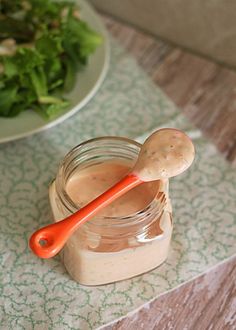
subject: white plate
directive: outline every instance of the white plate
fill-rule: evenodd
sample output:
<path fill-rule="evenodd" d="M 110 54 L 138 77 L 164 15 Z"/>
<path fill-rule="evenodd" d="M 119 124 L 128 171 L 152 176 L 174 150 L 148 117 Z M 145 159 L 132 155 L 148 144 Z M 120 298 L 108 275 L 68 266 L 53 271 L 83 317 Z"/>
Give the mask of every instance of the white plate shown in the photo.
<path fill-rule="evenodd" d="M 105 28 L 99 17 L 91 7 L 85 2 L 81 0 L 77 1 L 81 11 L 81 17 L 97 32 L 103 37 L 103 42 L 90 57 L 87 65 L 78 75 L 75 86 L 72 92 L 69 93 L 68 97 L 70 101 L 70 108 L 59 115 L 50 120 L 45 120 L 33 111 L 23 111 L 19 116 L 11 118 L 6 118 L 0 117 L 0 143 L 11 141 L 28 136 L 54 126 L 68 118 L 80 109 L 94 96 L 101 84 L 106 74 L 109 63 L 109 42 Z"/>

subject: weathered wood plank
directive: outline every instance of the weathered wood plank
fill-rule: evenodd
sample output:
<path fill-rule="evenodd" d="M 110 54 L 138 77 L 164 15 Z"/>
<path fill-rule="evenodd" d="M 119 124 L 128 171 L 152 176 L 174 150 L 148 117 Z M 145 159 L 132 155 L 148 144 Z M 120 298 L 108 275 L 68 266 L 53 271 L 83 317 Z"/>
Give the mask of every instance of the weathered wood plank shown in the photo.
<path fill-rule="evenodd" d="M 155 300 L 147 307 L 143 308 L 133 315 L 115 323 L 115 325 L 104 327 L 104 330 L 139 330 L 143 329 L 167 330 L 173 329 L 178 330 L 231 330 L 236 329 L 236 258 L 233 260 L 217 267 L 213 270 L 175 290 L 160 297 Z"/>
<path fill-rule="evenodd" d="M 135 57 L 137 61 L 150 76 L 157 85 L 161 87 L 168 96 L 175 102 L 191 121 L 194 124 L 203 131 L 203 133 L 211 139 L 228 160 L 232 161 L 236 161 L 236 72 L 208 60 L 171 46 L 146 34 L 106 16 L 103 16 L 105 22 L 112 35 Z"/>

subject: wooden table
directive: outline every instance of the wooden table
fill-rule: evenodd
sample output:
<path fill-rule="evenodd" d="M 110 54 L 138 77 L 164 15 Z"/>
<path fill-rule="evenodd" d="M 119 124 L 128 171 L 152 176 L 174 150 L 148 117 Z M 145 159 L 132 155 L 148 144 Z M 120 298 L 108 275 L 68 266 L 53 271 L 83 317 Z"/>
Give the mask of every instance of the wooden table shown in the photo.
<path fill-rule="evenodd" d="M 221 66 L 213 62 L 172 46 L 134 28 L 119 22 L 110 17 L 102 15 L 104 22 L 111 33 L 136 59 L 140 65 L 149 75 L 152 79 L 172 100 L 180 109 L 218 148 L 229 161 L 236 163 L 236 72 Z M 150 304 L 150 308 L 143 308 L 133 315 L 104 328 L 106 330 L 137 330 L 141 329 L 150 330 L 154 329 L 201 330 L 209 329 L 213 330 L 236 329 L 236 257 L 214 268 L 206 274 L 192 281 L 173 291 L 158 298 Z"/>

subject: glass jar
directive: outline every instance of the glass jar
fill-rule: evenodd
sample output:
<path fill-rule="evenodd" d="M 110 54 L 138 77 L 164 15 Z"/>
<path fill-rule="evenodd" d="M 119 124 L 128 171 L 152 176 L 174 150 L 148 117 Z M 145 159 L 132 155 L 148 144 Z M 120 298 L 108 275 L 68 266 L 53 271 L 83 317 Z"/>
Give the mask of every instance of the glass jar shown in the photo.
<path fill-rule="evenodd" d="M 100 285 L 126 279 L 146 272 L 162 264 L 167 257 L 172 231 L 171 205 L 168 195 L 168 181 L 156 181 L 151 183 L 154 190 L 153 198 L 147 206 L 135 213 L 122 216 L 97 216 L 85 223 L 73 234 L 64 247 L 60 254 L 66 268 L 73 279 L 84 285 Z M 66 184 L 76 171 L 80 171 L 94 165 L 117 159 L 128 162 L 130 169 L 134 165 L 141 147 L 139 143 L 129 139 L 116 137 L 103 137 L 87 141 L 72 149 L 65 157 L 58 171 L 56 178 L 50 186 L 49 191 L 50 203 L 55 221 L 59 221 L 78 210 L 79 206 L 71 199 L 66 190 Z M 78 185 L 78 194 L 80 188 Z"/>

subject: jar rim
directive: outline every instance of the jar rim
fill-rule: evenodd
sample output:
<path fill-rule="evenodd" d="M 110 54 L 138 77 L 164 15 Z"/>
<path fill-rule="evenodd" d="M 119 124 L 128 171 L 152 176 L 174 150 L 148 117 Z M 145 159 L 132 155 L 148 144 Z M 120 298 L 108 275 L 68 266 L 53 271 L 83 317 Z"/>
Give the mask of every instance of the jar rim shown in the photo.
<path fill-rule="evenodd" d="M 130 225 L 132 220 L 132 224 L 136 224 L 146 218 L 147 214 L 154 211 L 157 207 L 156 196 L 160 190 L 161 180 L 158 180 L 157 193 L 148 205 L 144 208 L 138 211 L 128 215 L 124 216 L 96 216 L 96 220 L 100 220 L 104 219 L 109 220 L 109 225 L 115 226 L 123 226 Z M 113 136 L 104 136 L 102 137 L 98 137 L 87 140 L 82 142 L 73 148 L 66 154 L 59 167 L 58 174 L 56 180 L 57 183 L 58 178 L 62 179 L 62 172 L 64 169 L 65 164 L 74 153 L 84 146 L 94 142 L 105 141 L 115 141 L 126 142 L 132 145 L 140 148 L 141 144 L 134 140 L 125 137 Z M 67 193 L 65 187 L 65 183 L 64 180 L 60 188 L 62 194 L 66 202 L 65 204 L 62 199 L 63 204 L 69 211 L 73 213 L 80 209 L 77 204 L 73 202 L 73 201 Z M 95 224 L 95 220 L 91 219 L 90 221 L 86 222 L 86 224 L 96 225 L 101 226 L 107 227 L 108 225 L 107 223 Z M 56 184 L 56 190 L 59 186 Z"/>
<path fill-rule="evenodd" d="M 126 137 L 118 136 L 101 136 L 103 137 L 98 137 L 89 139 L 80 143 L 69 151 L 64 158 L 64 159 L 71 153 L 78 148 L 82 146 L 93 142 L 100 141 L 104 140 L 104 141 L 109 139 L 110 140 L 116 140 L 125 141 L 135 145 L 139 147 L 141 147 L 142 144 L 132 139 Z"/>

